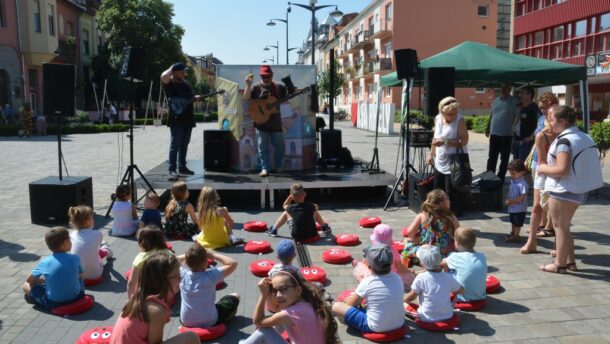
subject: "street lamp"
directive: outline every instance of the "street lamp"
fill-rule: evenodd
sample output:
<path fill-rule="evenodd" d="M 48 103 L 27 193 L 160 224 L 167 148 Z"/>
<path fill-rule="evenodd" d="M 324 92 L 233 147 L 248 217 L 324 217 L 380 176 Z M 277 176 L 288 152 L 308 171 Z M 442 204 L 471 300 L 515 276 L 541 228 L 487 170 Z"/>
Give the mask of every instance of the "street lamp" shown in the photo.
<path fill-rule="evenodd" d="M 269 26 L 274 26 L 276 25 L 275 21 L 279 21 L 285 23 L 286 25 L 286 63 L 288 66 L 289 62 L 289 51 L 288 47 L 289 43 L 288 37 L 289 32 L 288 27 L 288 15 L 291 11 L 291 7 L 289 5 L 286 11 L 286 19 L 273 18 L 269 20 L 270 21 L 266 24 Z"/>
<path fill-rule="evenodd" d="M 276 50 L 277 61 L 279 64 L 279 40 L 278 42 L 277 40 L 276 45 L 270 45 L 266 46 L 263 50 L 265 51 L 269 51 L 270 49 L 268 48 L 275 48 Z"/>
<path fill-rule="evenodd" d="M 340 18 L 343 14 L 339 9 L 338 11 L 338 6 L 334 5 L 328 5 L 314 6 L 315 2 L 313 2 L 309 5 L 298 4 L 289 2 L 288 1 L 289 9 L 291 5 L 294 5 L 308 10 L 312 13 L 311 30 L 311 43 L 312 65 L 315 65 L 315 12 L 320 9 L 335 6 L 335 10 L 330 13 L 331 17 Z"/>
<path fill-rule="evenodd" d="M 272 57 L 269 58 L 262 61 L 263 63 L 267 63 L 271 62 L 271 64 L 275 64 L 275 59 Z"/>

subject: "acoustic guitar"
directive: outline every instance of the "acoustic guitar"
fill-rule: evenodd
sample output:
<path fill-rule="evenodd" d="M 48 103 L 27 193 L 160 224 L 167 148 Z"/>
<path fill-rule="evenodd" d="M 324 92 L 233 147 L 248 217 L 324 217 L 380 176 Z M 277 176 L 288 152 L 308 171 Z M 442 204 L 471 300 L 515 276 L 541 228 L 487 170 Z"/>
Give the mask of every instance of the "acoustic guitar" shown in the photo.
<path fill-rule="evenodd" d="M 250 100 L 249 107 L 249 113 L 251 117 L 255 123 L 260 125 L 265 123 L 270 119 L 271 114 L 279 112 L 279 104 L 287 101 L 299 95 L 306 93 L 310 91 L 310 87 L 306 87 L 298 90 L 294 93 L 286 97 L 279 99 L 269 95 L 266 99 L 254 99 Z"/>
<path fill-rule="evenodd" d="M 188 106 L 195 101 L 195 97 L 189 98 L 189 99 L 177 97 L 173 97 L 169 99 L 168 104 L 171 109 L 173 113 L 176 117 L 180 117 L 184 111 Z M 225 90 L 222 89 L 215 92 L 210 93 L 202 96 L 200 96 L 199 100 L 203 100 L 209 97 L 219 94 L 224 94 Z"/>

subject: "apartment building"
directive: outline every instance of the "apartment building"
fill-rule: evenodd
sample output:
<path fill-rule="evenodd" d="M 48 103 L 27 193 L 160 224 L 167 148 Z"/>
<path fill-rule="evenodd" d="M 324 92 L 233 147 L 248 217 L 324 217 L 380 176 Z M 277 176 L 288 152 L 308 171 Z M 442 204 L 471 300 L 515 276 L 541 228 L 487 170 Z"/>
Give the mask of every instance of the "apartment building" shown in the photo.
<path fill-rule="evenodd" d="M 7 104 L 14 109 L 19 109 L 23 103 L 24 93 L 23 67 L 20 50 L 17 9 L 17 1 L 13 0 L 0 0 L 0 100 L 0 106 L 4 108 Z"/>

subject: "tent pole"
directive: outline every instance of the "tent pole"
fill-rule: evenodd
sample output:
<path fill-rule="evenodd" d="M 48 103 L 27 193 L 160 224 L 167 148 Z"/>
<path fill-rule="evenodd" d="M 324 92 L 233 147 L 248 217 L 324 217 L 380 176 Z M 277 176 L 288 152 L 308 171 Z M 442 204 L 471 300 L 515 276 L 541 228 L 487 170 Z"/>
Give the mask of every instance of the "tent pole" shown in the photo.
<path fill-rule="evenodd" d="M 587 133 L 589 132 L 589 126 L 590 116 L 588 106 L 588 96 L 589 96 L 587 79 L 579 81 L 580 96 L 581 102 L 581 109 L 583 114 L 583 118 L 584 132 Z"/>

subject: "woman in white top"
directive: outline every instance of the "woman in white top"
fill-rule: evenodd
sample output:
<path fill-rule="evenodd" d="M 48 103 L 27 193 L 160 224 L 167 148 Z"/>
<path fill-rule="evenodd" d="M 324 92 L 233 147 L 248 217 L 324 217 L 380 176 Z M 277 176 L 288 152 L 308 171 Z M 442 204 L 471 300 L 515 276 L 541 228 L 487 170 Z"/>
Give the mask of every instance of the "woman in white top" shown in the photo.
<path fill-rule="evenodd" d="M 456 153 L 458 147 L 462 147 L 465 153 L 467 150 L 467 145 L 469 137 L 464 118 L 458 112 L 459 104 L 455 98 L 451 97 L 446 97 L 439 102 L 439 114 L 435 117 L 434 136 L 432 141 L 430 154 L 428 158 L 428 164 L 434 165 L 434 188 L 442 188 L 449 196 L 453 210 L 459 217 L 463 212 L 463 208 L 464 202 L 461 198 L 462 193 L 456 191 L 451 182 L 451 170 L 450 168 L 451 156 Z"/>

